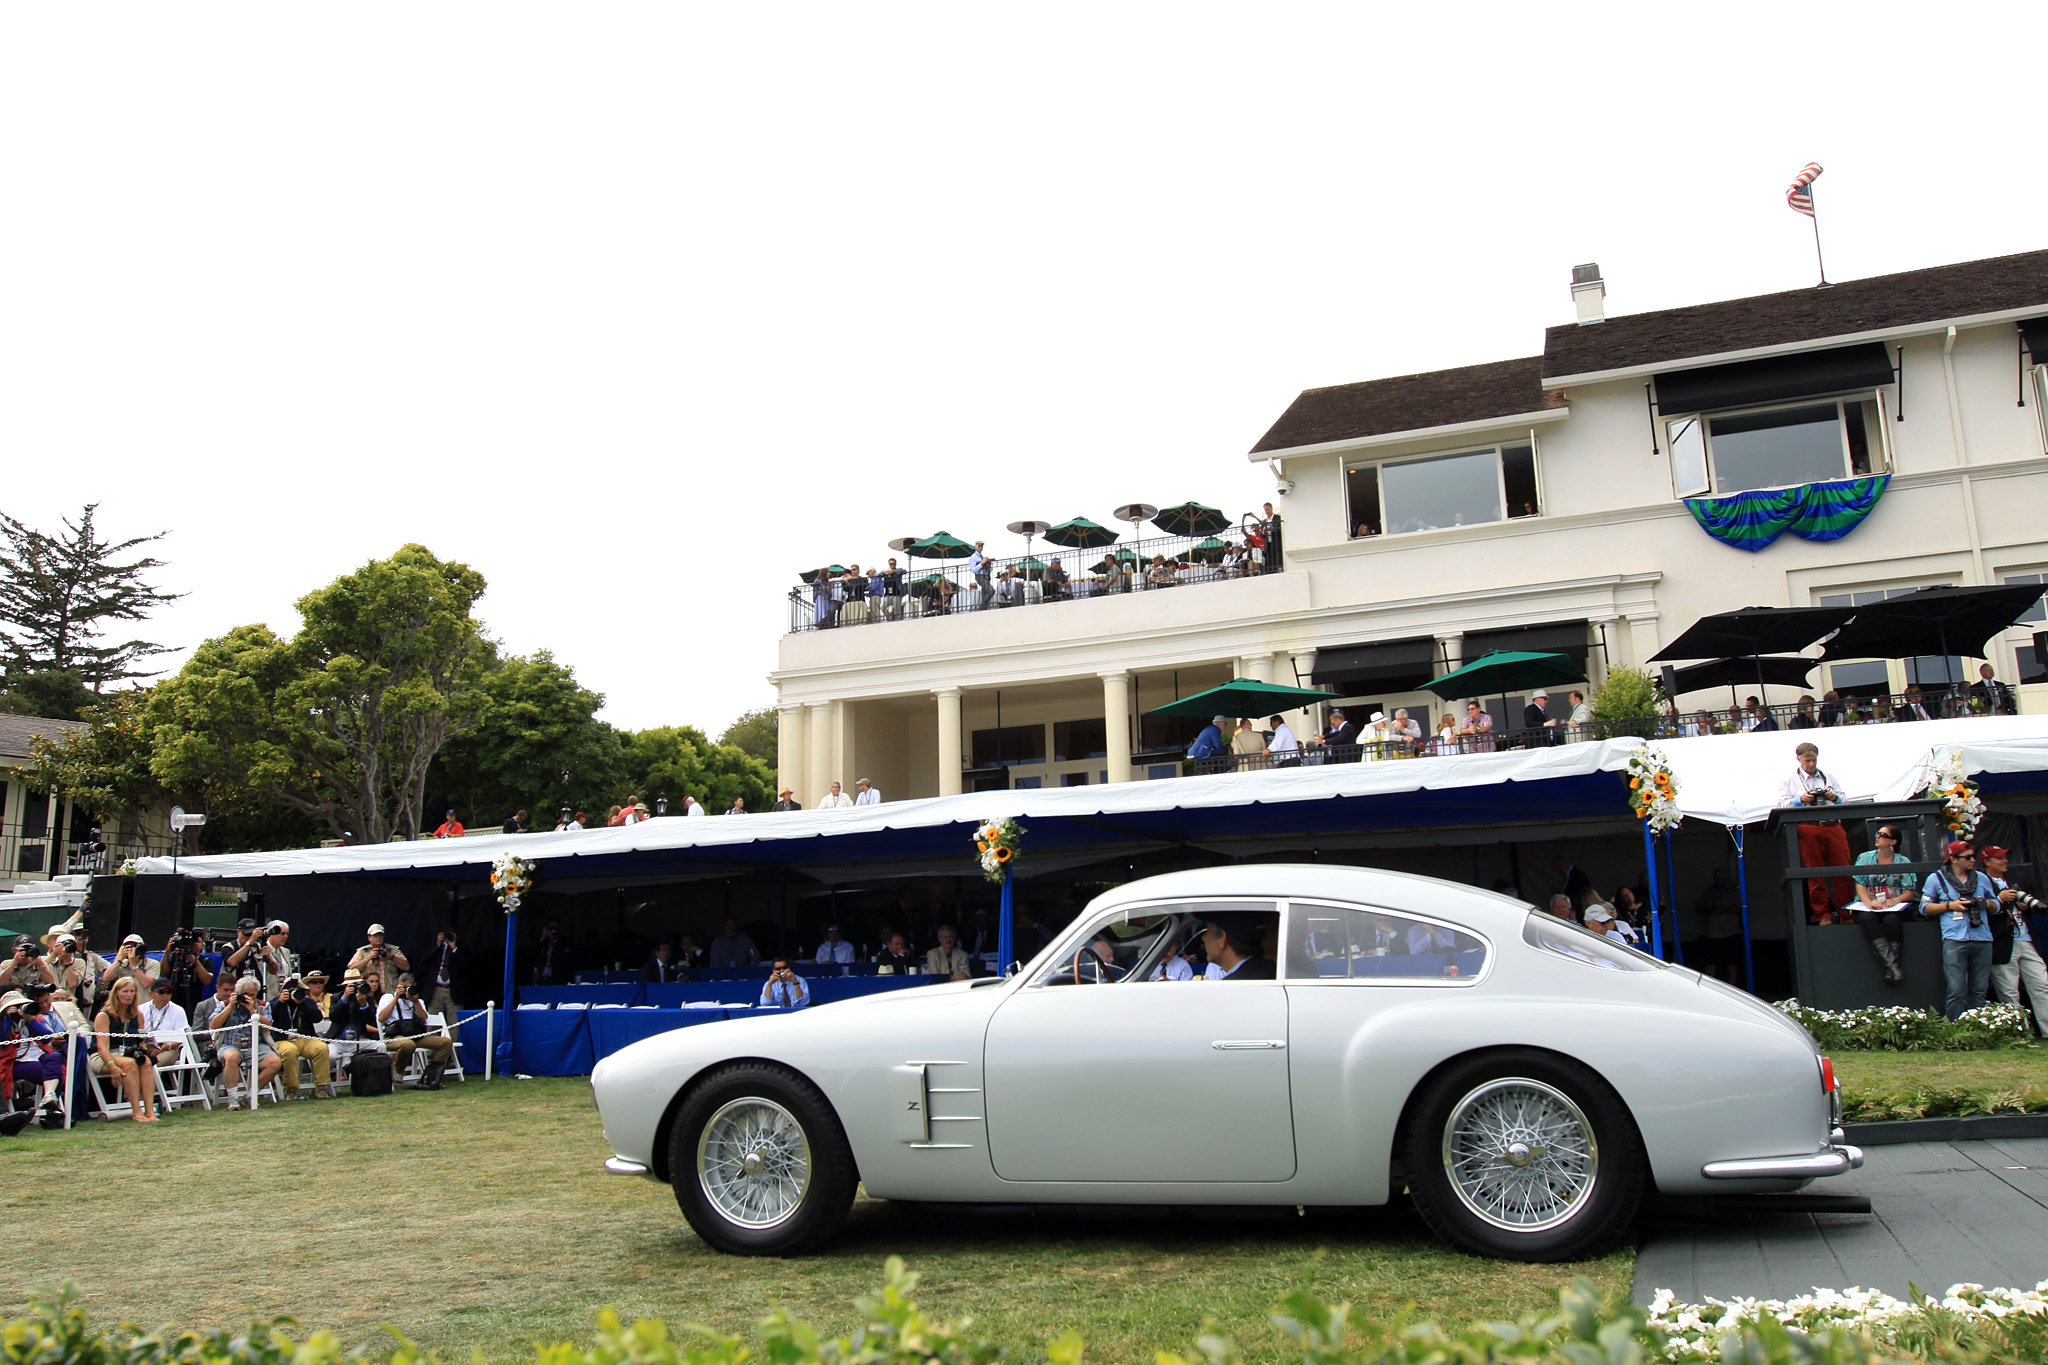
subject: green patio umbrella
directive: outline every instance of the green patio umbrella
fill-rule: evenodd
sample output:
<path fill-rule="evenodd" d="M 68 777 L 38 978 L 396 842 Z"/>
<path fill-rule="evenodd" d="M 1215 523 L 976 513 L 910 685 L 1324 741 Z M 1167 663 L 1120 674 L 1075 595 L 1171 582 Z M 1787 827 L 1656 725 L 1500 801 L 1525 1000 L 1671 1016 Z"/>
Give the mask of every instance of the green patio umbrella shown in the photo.
<path fill-rule="evenodd" d="M 1118 533 L 1084 518 L 1078 517 L 1053 527 L 1044 533 L 1044 538 L 1054 544 L 1069 548 L 1093 549 L 1106 546 L 1118 540 Z"/>
<path fill-rule="evenodd" d="M 973 553 L 973 545 L 952 536 L 948 532 L 941 531 L 909 547 L 907 552 L 915 554 L 918 558 L 955 559 L 965 558 Z"/>
<path fill-rule="evenodd" d="M 846 570 L 845 566 L 835 564 L 826 567 L 818 568 L 800 573 L 800 581 L 807 584 L 813 582 L 820 576 L 833 577 L 844 574 Z"/>
<path fill-rule="evenodd" d="M 1229 546 L 1225 542 L 1212 536 L 1199 543 L 1189 551 L 1190 557 L 1211 564 L 1219 563 Z"/>
<path fill-rule="evenodd" d="M 1265 717 L 1330 701 L 1333 694 L 1318 690 L 1261 682 L 1254 679 L 1239 679 L 1150 710 L 1147 714 L 1205 718 L 1220 714 L 1234 718 Z"/>
<path fill-rule="evenodd" d="M 1493 651 L 1473 662 L 1423 684 L 1426 689 L 1447 700 L 1456 700 L 1586 681 L 1584 667 L 1563 654 L 1508 651 Z"/>
<path fill-rule="evenodd" d="M 1099 573 L 1109 573 L 1120 564 L 1127 564 L 1136 560 L 1137 556 L 1128 549 L 1120 548 L 1107 555 L 1091 568 L 1090 572 Z"/>
<path fill-rule="evenodd" d="M 1035 579 L 1040 577 L 1049 566 L 1034 556 L 1015 563 L 1014 567 L 1027 578 Z"/>
<path fill-rule="evenodd" d="M 1180 535 L 1212 535 L 1232 525 L 1229 518 L 1219 510 L 1199 503 L 1190 501 L 1176 506 L 1162 509 L 1151 518 L 1152 524 L 1169 534 Z"/>

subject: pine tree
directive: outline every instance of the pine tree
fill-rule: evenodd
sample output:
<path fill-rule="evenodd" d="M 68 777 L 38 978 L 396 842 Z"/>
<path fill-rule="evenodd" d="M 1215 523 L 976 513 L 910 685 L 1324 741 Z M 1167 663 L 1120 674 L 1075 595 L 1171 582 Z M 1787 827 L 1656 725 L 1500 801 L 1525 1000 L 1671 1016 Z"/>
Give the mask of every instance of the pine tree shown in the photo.
<path fill-rule="evenodd" d="M 94 527 L 96 504 L 87 504 L 77 522 L 65 521 L 62 536 L 50 536 L 0 512 L 0 627 L 0 639 L 10 673 L 71 672 L 97 693 L 111 684 L 153 675 L 135 666 L 152 656 L 169 652 L 168 647 L 137 639 L 103 644 L 104 622 L 141 620 L 155 607 L 177 600 L 180 595 L 158 592 L 143 577 L 163 564 L 149 555 L 120 562 L 138 547 L 163 538 L 164 532 L 113 543 L 102 540 Z"/>

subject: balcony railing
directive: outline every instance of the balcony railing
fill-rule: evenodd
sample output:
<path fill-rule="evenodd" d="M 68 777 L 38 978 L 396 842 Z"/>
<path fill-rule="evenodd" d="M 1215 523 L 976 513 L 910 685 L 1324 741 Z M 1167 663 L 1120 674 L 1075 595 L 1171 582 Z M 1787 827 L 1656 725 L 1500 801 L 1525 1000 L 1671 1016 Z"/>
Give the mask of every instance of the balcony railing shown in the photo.
<path fill-rule="evenodd" d="M 1277 571 L 1262 549 L 1248 545 L 1242 532 L 1232 529 L 1214 537 L 1173 535 L 1123 541 L 1093 550 L 1042 545 L 1031 555 L 987 560 L 980 578 L 967 570 L 967 560 L 898 560 L 898 570 L 881 572 L 879 585 L 871 565 L 860 565 L 860 573 L 794 587 L 786 599 L 790 633 L 880 623 L 965 612 L 1006 609 L 1119 594 L 1190 586 Z"/>
<path fill-rule="evenodd" d="M 0 822 L 0 879 L 46 879 L 56 875 L 114 872 L 130 857 L 170 855 L 169 843 L 138 839 L 108 840 L 104 843 L 90 837 L 74 840 L 67 829 Z"/>

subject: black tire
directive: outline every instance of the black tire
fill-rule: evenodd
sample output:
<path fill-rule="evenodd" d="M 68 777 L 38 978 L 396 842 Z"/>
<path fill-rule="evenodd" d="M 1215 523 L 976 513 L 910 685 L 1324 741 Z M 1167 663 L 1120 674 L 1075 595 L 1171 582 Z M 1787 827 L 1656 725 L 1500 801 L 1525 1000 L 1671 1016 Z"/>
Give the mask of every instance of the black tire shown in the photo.
<path fill-rule="evenodd" d="M 678 1113 L 671 1136 L 670 1167 L 675 1195 L 690 1226 L 710 1246 L 730 1254 L 792 1256 L 816 1249 L 839 1230 L 851 1205 L 858 1179 L 850 1148 L 834 1111 L 814 1085 L 787 1069 L 763 1062 L 729 1064 L 708 1076 L 690 1092 Z"/>
<path fill-rule="evenodd" d="M 1529 1048 L 1483 1054 L 1451 1065 L 1428 1082 L 1412 1113 L 1404 1153 L 1413 1201 L 1430 1228 L 1452 1246 L 1473 1254 L 1535 1263 L 1591 1258 L 1609 1248 L 1632 1225 L 1645 1190 L 1646 1166 L 1639 1135 L 1619 1096 L 1596 1073 L 1567 1058 Z"/>

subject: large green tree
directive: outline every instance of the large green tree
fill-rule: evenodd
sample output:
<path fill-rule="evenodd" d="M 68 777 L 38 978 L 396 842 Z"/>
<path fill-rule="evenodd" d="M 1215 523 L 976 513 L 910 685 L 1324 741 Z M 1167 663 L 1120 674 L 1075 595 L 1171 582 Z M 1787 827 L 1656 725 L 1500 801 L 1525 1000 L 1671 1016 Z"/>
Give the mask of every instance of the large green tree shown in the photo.
<path fill-rule="evenodd" d="M 152 750 L 146 725 L 147 689 L 127 689 L 110 695 L 88 715 L 89 727 L 55 737 L 37 736 L 31 743 L 31 758 L 19 774 L 34 790 L 62 792 L 103 817 L 124 810 L 146 810 L 162 801 L 164 790 L 151 767 Z"/>
<path fill-rule="evenodd" d="M 670 816 L 681 814 L 682 797 L 690 794 L 714 814 L 729 809 L 735 797 L 744 797 L 749 811 L 758 812 L 768 809 L 774 789 L 774 770 L 736 746 L 715 744 L 693 726 L 654 728 L 633 733 L 629 740 L 629 765 L 634 778 L 626 795 L 637 795 L 652 808 L 657 797 L 667 796 Z"/>
<path fill-rule="evenodd" d="M 779 712 L 773 708 L 763 708 L 743 713 L 719 738 L 719 744 L 737 747 L 773 769 L 778 763 Z"/>
<path fill-rule="evenodd" d="M 140 621 L 153 609 L 179 597 L 154 589 L 145 578 L 163 563 L 147 554 L 131 555 L 140 547 L 161 539 L 165 532 L 111 543 L 101 538 L 94 524 L 98 504 L 86 504 L 77 521 L 64 520 L 62 534 L 49 535 L 0 512 L 0 624 L 0 641 L 11 673 L 71 672 L 95 692 L 113 683 L 151 675 L 135 665 L 168 649 L 140 639 L 103 643 L 107 623 Z"/>
<path fill-rule="evenodd" d="M 0 713 L 69 720 L 76 720 L 98 703 L 99 695 L 84 685 L 77 672 L 47 669 L 42 671 L 12 674 L 0 679 Z"/>
<path fill-rule="evenodd" d="M 238 788 L 316 819 L 337 836 L 368 843 L 419 835 L 429 766 L 447 740 L 474 727 L 485 702 L 479 684 L 491 653 L 471 613 L 485 580 L 467 565 L 440 561 L 420 545 L 410 545 L 298 600 L 302 631 L 287 641 L 263 626 L 246 626 L 203 644 L 180 672 L 154 689 L 147 714 L 155 747 L 151 769 L 173 791 L 188 783 L 220 789 Z"/>
<path fill-rule="evenodd" d="M 605 698 L 576 682 L 573 670 L 542 649 L 530 657 L 513 656 L 493 660 L 481 677 L 482 712 L 475 728 L 445 745 L 429 774 L 430 811 L 452 806 L 472 823 L 499 823 L 520 808 L 528 810 L 533 828 L 551 828 L 559 807 L 584 808 L 619 801 L 630 775 L 625 737 L 595 716 Z"/>

